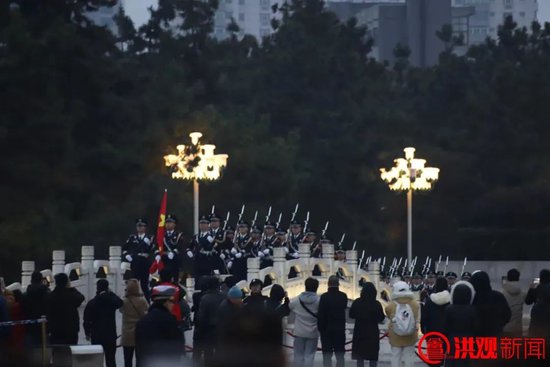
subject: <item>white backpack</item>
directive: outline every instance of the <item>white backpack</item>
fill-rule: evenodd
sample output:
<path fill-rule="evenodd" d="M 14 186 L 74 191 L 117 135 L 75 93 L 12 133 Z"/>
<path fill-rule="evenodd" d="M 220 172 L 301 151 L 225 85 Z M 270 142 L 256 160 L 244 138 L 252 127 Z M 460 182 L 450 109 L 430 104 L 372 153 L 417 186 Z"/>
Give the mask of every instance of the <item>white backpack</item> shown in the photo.
<path fill-rule="evenodd" d="M 392 329 L 395 334 L 401 336 L 406 336 L 413 335 L 416 330 L 415 320 L 414 315 L 412 309 L 409 304 L 402 304 L 397 302 L 393 302 L 396 304 L 396 311 L 395 316 L 392 320 Z"/>

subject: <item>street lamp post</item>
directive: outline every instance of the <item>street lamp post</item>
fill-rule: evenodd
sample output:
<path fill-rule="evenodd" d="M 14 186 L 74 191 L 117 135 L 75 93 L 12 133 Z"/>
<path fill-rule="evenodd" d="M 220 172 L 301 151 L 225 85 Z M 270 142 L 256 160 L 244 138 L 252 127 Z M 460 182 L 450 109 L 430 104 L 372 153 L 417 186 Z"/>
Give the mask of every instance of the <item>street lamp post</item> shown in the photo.
<path fill-rule="evenodd" d="M 193 181 L 194 201 L 194 232 L 198 234 L 199 202 L 199 180 L 206 180 L 214 181 L 220 178 L 222 170 L 227 166 L 228 154 L 214 154 L 215 145 L 207 144 L 201 144 L 200 139 L 203 133 L 197 132 L 193 132 L 189 134 L 191 141 L 191 145 L 177 145 L 178 154 L 172 154 L 164 156 L 165 165 L 170 168 L 172 179 L 180 179 Z"/>
<path fill-rule="evenodd" d="M 422 190 L 426 191 L 431 189 L 433 184 L 438 180 L 440 168 L 430 167 L 425 167 L 426 160 L 422 159 L 414 158 L 415 148 L 409 147 L 404 149 L 405 154 L 405 158 L 399 158 L 394 160 L 395 166 L 388 171 L 383 168 L 381 170 L 381 177 L 388 185 L 391 190 L 398 191 L 407 191 L 407 263 L 412 265 L 412 195 L 414 190 Z"/>

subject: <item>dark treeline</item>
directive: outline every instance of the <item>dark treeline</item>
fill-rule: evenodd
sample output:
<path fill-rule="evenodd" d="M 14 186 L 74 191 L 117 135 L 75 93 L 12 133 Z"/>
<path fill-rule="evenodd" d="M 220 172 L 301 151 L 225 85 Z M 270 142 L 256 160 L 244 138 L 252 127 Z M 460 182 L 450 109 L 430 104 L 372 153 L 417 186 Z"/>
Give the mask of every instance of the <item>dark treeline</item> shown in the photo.
<path fill-rule="evenodd" d="M 64 248 L 74 260 L 81 245 L 96 245 L 101 257 L 108 245 L 119 245 L 132 229 L 134 217 L 145 216 L 154 224 L 163 188 L 169 188 L 168 211 L 179 215 L 184 232 L 191 233 L 192 185 L 170 180 L 161 157 L 186 140 L 188 132 L 199 130 L 220 152 L 231 155 L 222 181 L 200 187 L 203 213 L 214 203 L 221 214 L 233 210 L 232 225 L 242 203 L 247 203 L 248 220 L 257 208 L 261 219 L 269 205 L 285 213 L 284 224 L 296 202 L 311 211 L 313 227 L 318 229 L 330 219 L 329 236 L 336 240 L 344 231 L 372 256 L 402 255 L 406 249 L 405 195 L 391 193 L 379 177 L 379 167 L 389 167 L 405 146 L 416 146 L 418 155 L 442 170 L 435 191 L 414 196 L 414 250 L 420 256 L 439 254 L 476 259 L 549 259 L 550 161 L 548 153 L 550 136 L 550 24 L 534 24 L 530 30 L 518 29 L 510 18 L 500 27 L 499 38 L 471 48 L 464 57 L 452 54 L 452 41 L 436 67 L 418 69 L 408 65 L 406 48 L 396 50 L 400 58 L 393 67 L 376 62 L 368 56 L 372 43 L 353 19 L 343 24 L 317 0 L 295 0 L 277 10 L 280 20 L 272 22 L 277 31 L 260 45 L 252 36 L 238 37 L 238 27 L 230 26 L 233 36 L 221 42 L 210 38 L 216 1 L 162 0 L 148 23 L 137 30 L 122 12 L 117 16 L 118 35 L 92 25 L 80 14 L 102 1 L 22 1 L 0 4 L 0 203 L 0 273 L 15 279 L 22 259 L 37 259 L 40 267 L 49 264 L 52 248 Z"/>

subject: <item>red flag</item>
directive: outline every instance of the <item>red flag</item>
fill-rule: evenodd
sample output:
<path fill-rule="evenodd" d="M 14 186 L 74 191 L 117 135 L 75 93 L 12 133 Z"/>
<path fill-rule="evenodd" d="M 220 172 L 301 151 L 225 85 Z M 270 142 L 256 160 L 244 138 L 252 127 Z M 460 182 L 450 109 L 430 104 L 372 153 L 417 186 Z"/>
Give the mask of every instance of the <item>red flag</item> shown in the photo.
<path fill-rule="evenodd" d="M 165 189 L 161 202 L 159 213 L 158 225 L 157 232 L 157 237 L 156 235 L 158 245 L 159 255 L 162 256 L 164 249 L 165 222 L 167 202 L 167 190 Z M 154 260 L 149 270 L 151 274 L 159 272 L 165 267 L 161 260 L 158 261 Z"/>

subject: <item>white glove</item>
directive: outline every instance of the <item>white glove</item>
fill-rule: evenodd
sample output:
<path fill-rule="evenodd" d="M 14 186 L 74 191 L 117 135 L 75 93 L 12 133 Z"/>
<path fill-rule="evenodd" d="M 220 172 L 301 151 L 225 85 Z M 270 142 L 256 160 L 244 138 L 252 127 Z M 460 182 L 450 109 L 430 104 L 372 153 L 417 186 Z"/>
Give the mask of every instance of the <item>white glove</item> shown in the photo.
<path fill-rule="evenodd" d="M 211 244 L 214 240 L 214 238 L 212 236 L 208 236 L 207 239 Z"/>
<path fill-rule="evenodd" d="M 288 247 L 284 247 L 284 250 L 287 255 L 289 252 L 289 251 Z"/>
<path fill-rule="evenodd" d="M 168 258 L 171 260 L 174 259 L 174 253 L 173 252 L 169 252 L 168 254 Z"/>
<path fill-rule="evenodd" d="M 234 248 L 231 249 L 231 254 L 235 255 L 237 252 L 238 251 Z"/>
<path fill-rule="evenodd" d="M 125 258 L 128 262 L 132 262 L 133 259 L 131 255 L 130 256 L 129 254 L 125 256 Z"/>
<path fill-rule="evenodd" d="M 261 258 L 265 256 L 265 255 L 261 250 L 258 254 L 259 257 Z"/>
<path fill-rule="evenodd" d="M 158 263 L 159 261 L 160 263 L 161 257 L 160 255 L 156 255 L 155 258 L 155 259 Z"/>
<path fill-rule="evenodd" d="M 268 249 L 264 249 L 266 250 L 263 250 L 264 255 L 269 256 L 270 254 L 270 250 Z"/>
<path fill-rule="evenodd" d="M 297 253 L 292 253 L 294 254 L 290 255 L 296 259 L 299 258 L 299 254 Z"/>
<path fill-rule="evenodd" d="M 194 256 L 192 251 L 187 251 L 187 255 L 189 258 L 193 258 Z"/>
<path fill-rule="evenodd" d="M 220 254 L 220 258 L 223 260 L 225 260 L 225 256 L 222 252 L 222 254 Z"/>
<path fill-rule="evenodd" d="M 152 242 L 151 241 L 148 237 L 144 237 L 143 241 L 148 245 Z"/>
<path fill-rule="evenodd" d="M 230 269 L 232 268 L 233 262 L 231 261 L 230 260 L 227 264 L 227 268 Z"/>
<path fill-rule="evenodd" d="M 235 257 L 238 259 L 242 257 L 242 253 L 239 252 L 235 254 Z"/>

